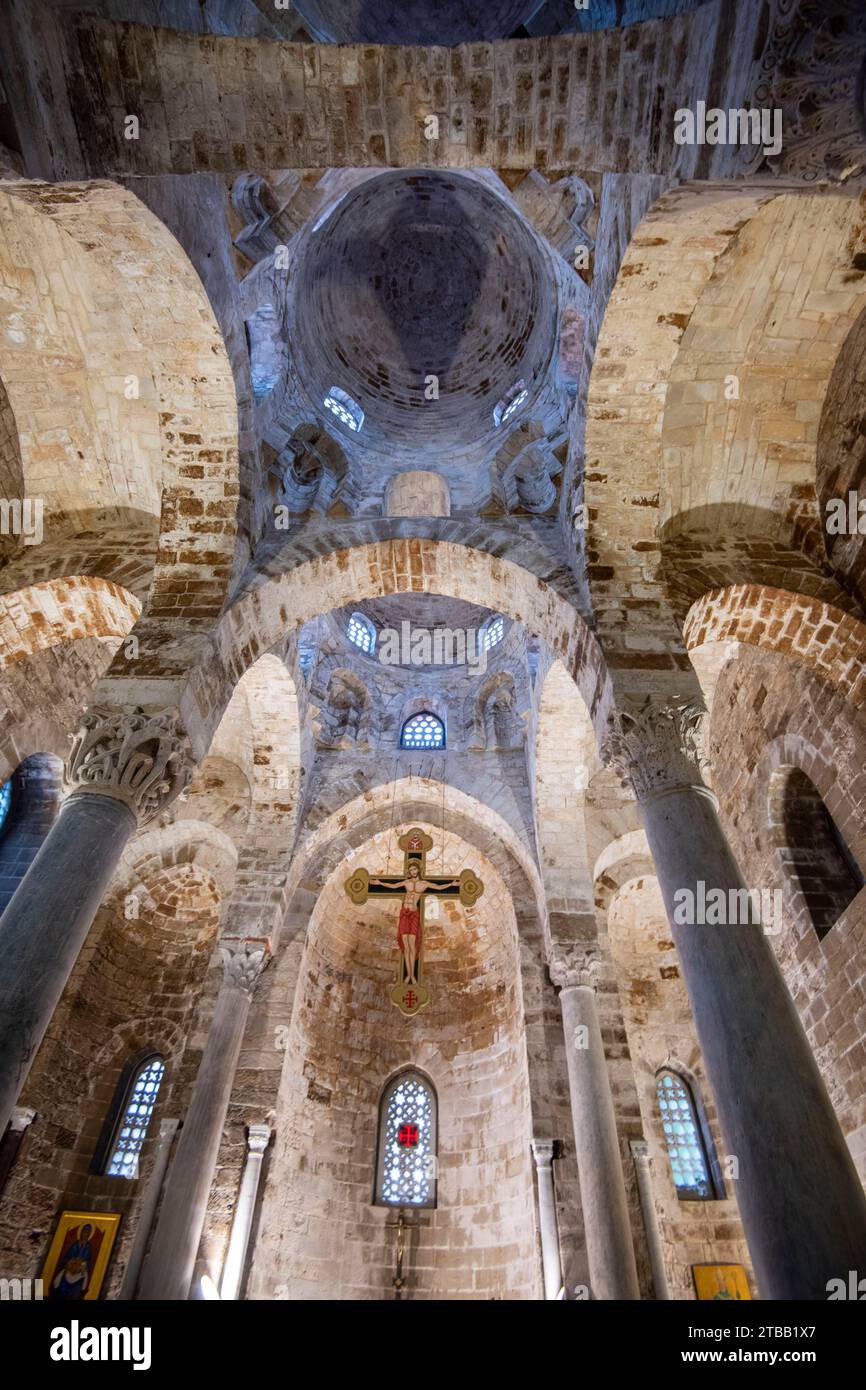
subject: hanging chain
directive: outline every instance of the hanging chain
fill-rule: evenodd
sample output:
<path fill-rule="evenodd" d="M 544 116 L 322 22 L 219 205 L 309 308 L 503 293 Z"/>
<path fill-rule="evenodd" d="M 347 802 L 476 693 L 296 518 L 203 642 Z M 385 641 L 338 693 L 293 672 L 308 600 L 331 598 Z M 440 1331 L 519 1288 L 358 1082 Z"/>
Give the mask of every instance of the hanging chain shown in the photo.
<path fill-rule="evenodd" d="M 388 836 L 388 848 L 386 874 L 390 873 L 395 810 L 397 776 L 398 768 L 398 760 L 395 756 L 393 785 L 392 792 L 392 798 L 391 815 Z"/>

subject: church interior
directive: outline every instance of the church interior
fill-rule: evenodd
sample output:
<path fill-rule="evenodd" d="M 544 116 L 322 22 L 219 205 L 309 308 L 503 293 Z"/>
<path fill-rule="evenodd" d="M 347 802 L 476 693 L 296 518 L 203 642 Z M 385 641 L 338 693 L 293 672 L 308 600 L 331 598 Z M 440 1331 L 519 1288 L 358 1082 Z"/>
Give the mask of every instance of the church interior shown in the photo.
<path fill-rule="evenodd" d="M 826 1300 L 866 1276 L 866 186 L 866 8 L 853 0 L 65 0 L 1 0 L 0 58 L 0 1273 L 53 1301 L 565 1301 Z"/>

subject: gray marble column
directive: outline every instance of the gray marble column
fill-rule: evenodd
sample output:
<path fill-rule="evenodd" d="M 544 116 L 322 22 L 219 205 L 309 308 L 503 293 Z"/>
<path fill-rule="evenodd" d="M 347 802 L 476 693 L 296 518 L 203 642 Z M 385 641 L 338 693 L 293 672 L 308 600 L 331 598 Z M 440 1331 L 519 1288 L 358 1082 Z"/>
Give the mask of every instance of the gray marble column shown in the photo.
<path fill-rule="evenodd" d="M 247 1153 L 220 1285 L 221 1300 L 232 1301 L 237 1299 L 242 1279 L 260 1179 L 264 1155 L 270 1141 L 272 1131 L 269 1125 L 252 1125 L 248 1127 L 247 1142 Z"/>
<path fill-rule="evenodd" d="M 127 840 L 136 828 L 169 803 L 185 784 L 192 766 L 173 713 L 149 715 L 137 710 L 129 712 L 95 711 L 86 716 L 76 736 L 64 775 L 65 798 L 58 816 L 0 920 L 0 1133 L 7 1122 Z"/>
<path fill-rule="evenodd" d="M 553 1172 L 554 1140 L 532 1139 L 532 1150 L 536 1167 L 540 1237 L 545 1295 L 546 1300 L 558 1300 L 562 1287 L 562 1272 L 556 1212 Z"/>
<path fill-rule="evenodd" d="M 634 1165 L 651 1267 L 655 1296 L 658 1301 L 668 1300 L 669 1296 L 659 1224 L 653 1195 L 647 1141 L 632 1139 L 629 1143 Z"/>
<path fill-rule="evenodd" d="M 565 1038 L 570 1095 L 592 1297 L 604 1300 L 635 1300 L 640 1297 L 614 1108 L 597 1009 L 595 986 L 599 964 L 598 952 L 588 946 L 555 947 L 550 964 L 551 979 L 558 986 Z"/>
<path fill-rule="evenodd" d="M 254 985 L 268 958 L 267 942 L 240 938 L 222 938 L 224 975 L 186 1116 L 165 1187 L 165 1193 L 152 1244 L 140 1282 L 138 1297 L 144 1300 L 178 1301 L 188 1298 L 209 1197 Z"/>
<path fill-rule="evenodd" d="M 719 820 L 716 800 L 703 782 L 702 706 L 685 699 L 620 711 L 603 752 L 631 783 L 639 802 L 727 1148 L 738 1164 L 737 1201 L 762 1298 L 783 1300 L 826 1299 L 828 1282 L 866 1264 L 866 1198 L 808 1041 L 764 928 L 740 907 L 746 887 Z M 700 906 L 712 889 L 721 889 L 731 907 L 728 925 L 702 924 Z"/>

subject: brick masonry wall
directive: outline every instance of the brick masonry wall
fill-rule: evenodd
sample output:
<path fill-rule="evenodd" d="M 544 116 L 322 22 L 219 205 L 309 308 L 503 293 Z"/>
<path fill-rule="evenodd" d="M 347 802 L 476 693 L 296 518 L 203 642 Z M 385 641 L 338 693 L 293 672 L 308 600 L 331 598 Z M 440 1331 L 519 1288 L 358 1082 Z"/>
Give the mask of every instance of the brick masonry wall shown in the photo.
<path fill-rule="evenodd" d="M 713 701 L 711 739 L 714 779 L 725 824 L 749 886 L 782 892 L 781 929 L 770 938 L 808 1035 L 853 1155 L 866 1178 L 866 1043 L 866 986 L 862 969 L 866 900 L 860 892 L 821 940 L 796 876 L 792 871 L 784 821 L 778 814 L 775 792 L 779 773 L 795 767 L 810 777 L 856 860 L 866 865 L 866 841 L 864 837 L 866 782 L 860 770 L 866 730 L 861 713 L 832 682 L 783 655 L 742 647 L 720 674 Z"/>
<path fill-rule="evenodd" d="M 32 1068 L 20 1103 L 37 1111 L 10 1177 L 0 1213 L 0 1258 L 3 1268 L 37 1276 L 46 1254 L 57 1215 L 64 1209 L 119 1211 L 123 1218 L 109 1273 L 108 1296 L 117 1296 L 134 1234 L 140 1199 L 146 1184 L 90 1172 L 94 1151 L 125 1062 L 144 1047 L 152 1047 L 166 1058 L 167 1070 L 140 1164 L 144 1180 L 150 1168 L 160 1118 L 173 1113 L 182 1116 L 188 1097 L 188 1080 L 180 1069 L 189 1026 L 219 918 L 219 895 L 214 878 L 190 862 L 158 870 L 136 882 L 141 904 L 136 919 L 126 916 L 124 895 L 116 892 L 100 911 Z"/>
<path fill-rule="evenodd" d="M 854 14 L 813 54 L 816 0 L 804 0 L 800 22 L 790 25 L 790 8 L 777 0 L 767 18 L 763 2 L 737 5 L 736 17 L 718 0 L 694 11 L 638 25 L 564 37 L 431 49 L 296 44 L 187 34 L 78 16 L 58 36 L 56 15 L 38 5 L 31 14 L 17 0 L 13 60 L 4 76 L 21 110 L 30 110 L 27 154 L 34 169 L 57 177 L 375 164 L 609 170 L 706 177 L 729 176 L 764 163 L 760 151 L 673 143 L 673 112 L 708 96 L 722 106 L 787 106 L 794 120 L 778 166 L 796 176 L 821 163 L 841 174 L 861 140 L 851 102 L 858 69 L 854 51 L 863 24 Z M 124 118 L 135 113 L 141 122 L 141 139 L 124 140 Z M 833 98 L 820 80 L 820 65 L 836 70 Z M 427 116 L 439 118 L 439 139 L 424 136 Z M 32 137 L 54 120 L 52 143 Z M 29 88 L 21 78 L 32 69 L 36 79 Z"/>

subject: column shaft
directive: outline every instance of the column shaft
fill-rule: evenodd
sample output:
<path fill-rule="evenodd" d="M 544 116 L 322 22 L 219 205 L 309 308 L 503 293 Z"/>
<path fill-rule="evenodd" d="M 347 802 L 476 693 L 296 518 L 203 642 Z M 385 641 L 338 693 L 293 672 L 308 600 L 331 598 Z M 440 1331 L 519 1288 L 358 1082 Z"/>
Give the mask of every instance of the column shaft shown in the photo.
<path fill-rule="evenodd" d="M 77 793 L 63 803 L 57 818 L 2 916 L 0 963 L 0 1134 L 6 1125 L 127 840 L 136 827 L 135 815 L 124 802 L 109 796 Z"/>
<path fill-rule="evenodd" d="M 179 1124 L 177 1119 L 170 1118 L 161 1122 L 158 1143 L 153 1165 L 147 1181 L 147 1187 L 138 1211 L 135 1235 L 125 1272 L 119 1298 L 123 1301 L 135 1299 L 136 1288 L 170 1156 L 171 1149 Z"/>
<path fill-rule="evenodd" d="M 271 1134 L 269 1126 L 255 1125 L 250 1127 L 248 1135 L 248 1149 L 220 1286 L 220 1292 L 222 1300 L 236 1300 L 240 1288 L 252 1224 L 264 1156 Z"/>
<path fill-rule="evenodd" d="M 562 1287 L 562 1274 L 553 1177 L 553 1141 L 533 1140 L 532 1146 L 536 1165 L 539 1218 L 539 1230 L 541 1245 L 545 1295 L 545 1300 L 557 1300 Z"/>
<path fill-rule="evenodd" d="M 592 1295 L 599 1299 L 639 1299 L 639 1289 L 615 1117 L 594 991 L 590 985 L 565 985 L 560 991 L 574 1131 Z"/>
<path fill-rule="evenodd" d="M 709 889 L 744 890 L 746 886 L 727 842 L 714 803 L 705 788 L 678 787 L 643 802 L 645 826 L 690 999 L 707 1073 L 712 1087 L 727 1148 L 738 1161 L 737 1193 L 741 1217 L 763 1299 L 826 1299 L 828 1281 L 866 1263 L 866 1199 L 808 1040 L 762 925 L 683 925 L 677 921 L 677 892 L 690 889 L 696 904 Z"/>
<path fill-rule="evenodd" d="M 138 1298 L 171 1301 L 188 1299 L 208 1201 L 251 998 L 249 991 L 228 979 L 222 985 L 173 1162 L 169 1170 L 165 1194 L 152 1245 L 141 1280 Z"/>
<path fill-rule="evenodd" d="M 641 1140 L 630 1140 L 630 1148 L 633 1159 L 650 1260 L 655 1296 L 658 1301 L 669 1300 L 669 1294 L 659 1224 L 652 1191 L 652 1182 L 646 1141 Z"/>

